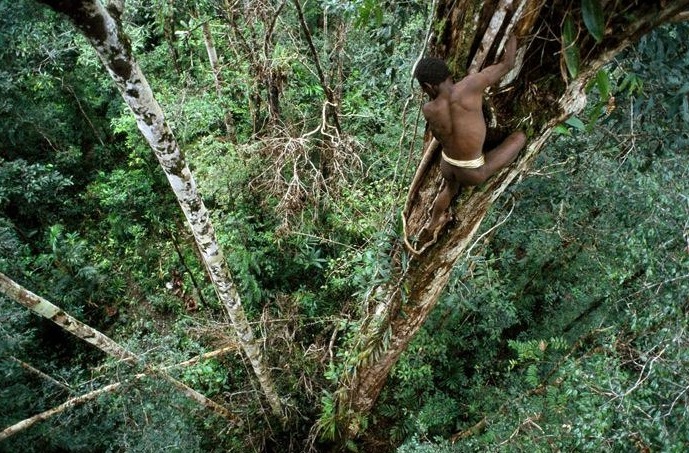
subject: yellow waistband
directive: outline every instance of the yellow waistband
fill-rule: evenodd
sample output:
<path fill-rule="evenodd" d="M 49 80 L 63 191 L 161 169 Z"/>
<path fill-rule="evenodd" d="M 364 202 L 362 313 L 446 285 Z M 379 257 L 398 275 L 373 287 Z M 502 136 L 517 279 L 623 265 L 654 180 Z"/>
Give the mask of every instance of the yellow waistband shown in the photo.
<path fill-rule="evenodd" d="M 445 161 L 451 165 L 461 168 L 478 168 L 484 165 L 485 161 L 483 153 L 480 157 L 472 160 L 458 160 L 450 158 L 442 151 L 442 157 Z"/>

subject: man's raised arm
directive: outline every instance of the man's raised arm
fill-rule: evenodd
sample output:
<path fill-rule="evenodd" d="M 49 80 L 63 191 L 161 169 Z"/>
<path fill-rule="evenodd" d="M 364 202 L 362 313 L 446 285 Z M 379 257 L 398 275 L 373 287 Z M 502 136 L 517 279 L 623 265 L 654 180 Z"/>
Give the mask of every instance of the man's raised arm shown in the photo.
<path fill-rule="evenodd" d="M 516 55 L 517 43 L 516 37 L 513 34 L 506 43 L 503 58 L 499 63 L 486 67 L 479 73 L 482 77 L 486 87 L 493 85 L 496 83 L 514 67 Z"/>

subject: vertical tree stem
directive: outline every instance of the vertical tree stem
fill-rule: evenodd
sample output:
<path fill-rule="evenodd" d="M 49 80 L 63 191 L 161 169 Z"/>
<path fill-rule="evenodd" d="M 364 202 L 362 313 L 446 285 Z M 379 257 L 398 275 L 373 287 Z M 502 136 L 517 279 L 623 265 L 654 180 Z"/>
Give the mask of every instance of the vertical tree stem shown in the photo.
<path fill-rule="evenodd" d="M 191 229 L 218 296 L 224 305 L 241 344 L 274 414 L 282 417 L 282 403 L 276 391 L 268 368 L 265 363 L 262 350 L 247 319 L 238 293 L 217 240 L 209 214 L 197 189 L 196 182 L 187 164 L 184 156 L 145 77 L 132 53 L 129 40 L 122 30 L 119 14 L 114 16 L 97 0 L 40 0 L 45 4 L 68 16 L 89 41 L 115 83 L 123 98 L 134 114 L 138 128 L 151 147 L 165 173 Z"/>

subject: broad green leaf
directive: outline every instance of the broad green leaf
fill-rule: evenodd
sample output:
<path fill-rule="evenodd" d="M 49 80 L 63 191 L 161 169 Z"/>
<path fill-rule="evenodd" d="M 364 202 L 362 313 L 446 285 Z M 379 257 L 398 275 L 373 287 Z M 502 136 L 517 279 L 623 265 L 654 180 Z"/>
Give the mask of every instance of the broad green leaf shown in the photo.
<path fill-rule="evenodd" d="M 610 81 L 608 72 L 604 69 L 601 69 L 596 76 L 596 84 L 600 93 L 601 98 L 605 100 L 609 99 L 610 93 Z"/>
<path fill-rule="evenodd" d="M 597 43 L 601 43 L 604 35 L 605 27 L 605 20 L 600 0 L 582 0 L 582 14 L 584 23 L 590 34 L 593 36 Z"/>
<path fill-rule="evenodd" d="M 563 124 L 559 124 L 554 128 L 554 132 L 559 135 L 562 135 L 571 136 L 571 133 L 567 127 Z"/>
<path fill-rule="evenodd" d="M 579 49 L 576 44 L 575 40 L 576 40 L 577 31 L 574 23 L 571 17 L 569 15 L 565 20 L 562 32 L 562 37 L 563 55 L 568 72 L 571 78 L 576 78 L 579 72 L 580 57 L 579 56 Z"/>
<path fill-rule="evenodd" d="M 582 131 L 586 129 L 585 125 L 582 120 L 576 117 L 570 117 L 569 119 L 565 121 L 565 125 L 566 124 L 575 128 L 575 129 L 582 130 Z"/>

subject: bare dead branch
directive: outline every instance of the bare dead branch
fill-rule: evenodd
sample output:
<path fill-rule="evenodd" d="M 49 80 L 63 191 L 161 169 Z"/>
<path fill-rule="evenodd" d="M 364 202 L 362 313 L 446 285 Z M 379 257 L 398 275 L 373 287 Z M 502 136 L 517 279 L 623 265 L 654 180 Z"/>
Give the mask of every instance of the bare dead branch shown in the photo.
<path fill-rule="evenodd" d="M 68 386 L 49 375 L 45 373 L 25 362 L 13 356 L 8 357 L 16 363 L 26 370 L 55 385 L 68 392 L 71 393 L 72 390 Z"/>

